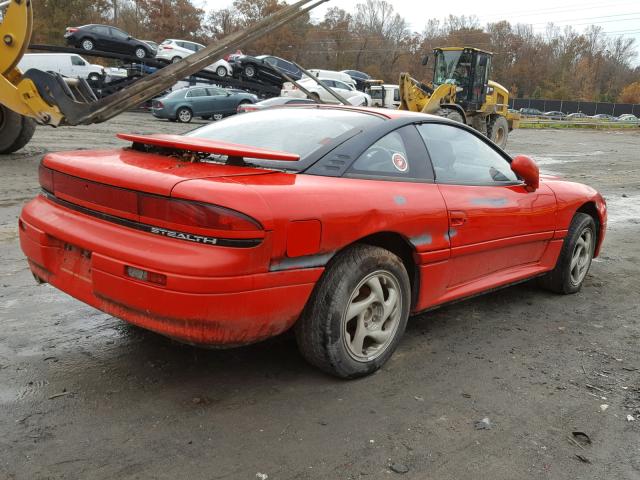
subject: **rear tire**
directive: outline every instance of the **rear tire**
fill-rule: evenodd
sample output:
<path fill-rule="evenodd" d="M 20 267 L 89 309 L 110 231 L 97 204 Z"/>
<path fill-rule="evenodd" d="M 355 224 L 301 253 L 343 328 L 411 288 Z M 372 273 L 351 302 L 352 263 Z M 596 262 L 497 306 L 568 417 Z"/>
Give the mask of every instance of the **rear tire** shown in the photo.
<path fill-rule="evenodd" d="M 247 65 L 244 69 L 244 74 L 247 78 L 251 78 L 255 77 L 256 73 L 256 67 L 250 64 L 251 65 Z"/>
<path fill-rule="evenodd" d="M 100 75 L 96 73 L 91 73 L 90 75 L 89 73 L 88 79 L 89 81 L 97 83 L 98 82 L 102 79 L 101 75 Z"/>
<path fill-rule="evenodd" d="M 508 123 L 505 117 L 501 116 L 496 116 L 488 123 L 487 134 L 488 138 L 501 148 L 505 148 L 507 143 L 509 128 Z"/>
<path fill-rule="evenodd" d="M 193 117 L 193 113 L 192 112 L 189 108 L 185 107 L 180 107 L 176 113 L 177 119 L 177 120 L 182 123 L 190 123 Z"/>
<path fill-rule="evenodd" d="M 404 265 L 396 255 L 382 248 L 368 245 L 356 245 L 340 253 L 332 259 L 315 289 L 295 327 L 296 338 L 301 353 L 309 363 L 330 374 L 343 378 L 354 378 L 370 374 L 380 368 L 391 356 L 399 343 L 406 326 L 410 307 L 410 282 Z"/>
<path fill-rule="evenodd" d="M 86 38 L 81 41 L 80 45 L 83 50 L 88 51 L 92 51 L 95 47 L 94 42 L 90 39 Z"/>
<path fill-rule="evenodd" d="M 567 235 L 564 240 L 560 255 L 554 269 L 539 279 L 539 285 L 548 290 L 561 294 L 573 294 L 580 290 L 590 267 L 594 252 L 597 238 L 595 222 L 590 215 L 583 213 L 576 213 L 572 221 Z"/>
<path fill-rule="evenodd" d="M 315 102 L 320 102 L 320 97 L 318 93 L 314 92 L 312 92 L 311 94 L 310 92 L 309 98 Z"/>
<path fill-rule="evenodd" d="M 216 74 L 220 77 L 226 77 L 228 73 L 226 68 L 223 66 L 218 66 L 216 70 Z"/>
<path fill-rule="evenodd" d="M 0 154 L 10 154 L 24 147 L 31 139 L 35 131 L 36 125 L 35 120 L 18 114 L 0 104 Z"/>
<path fill-rule="evenodd" d="M 171 63 L 176 63 L 180 61 L 181 61 L 181 57 L 177 56 L 176 56 L 171 59 Z"/>

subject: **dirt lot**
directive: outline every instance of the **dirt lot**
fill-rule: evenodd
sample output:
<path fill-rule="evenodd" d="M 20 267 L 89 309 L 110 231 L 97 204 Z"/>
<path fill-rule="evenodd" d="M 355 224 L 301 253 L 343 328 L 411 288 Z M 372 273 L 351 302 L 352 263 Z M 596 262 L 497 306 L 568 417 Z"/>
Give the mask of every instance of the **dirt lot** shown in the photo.
<path fill-rule="evenodd" d="M 640 132 L 525 130 L 514 132 L 509 145 L 510 152 L 532 154 L 545 170 L 596 186 L 608 197 L 611 222 L 602 257 L 595 262 L 581 294 L 563 297 L 546 293 L 527 283 L 412 318 L 401 346 L 386 367 L 369 378 L 347 382 L 325 376 L 303 362 L 290 335 L 249 347 L 223 351 L 195 349 L 138 329 L 99 312 L 45 285 L 36 287 L 18 246 L 16 221 L 21 205 L 37 193 L 37 164 L 44 151 L 117 146 L 114 132 L 180 132 L 192 127 L 155 121 L 143 114 L 126 114 L 104 125 L 56 130 L 41 127 L 27 150 L 0 161 L 0 452 L 0 479 L 150 479 L 382 479 L 399 477 L 414 479 L 640 479 L 640 420 L 628 421 L 627 416 L 640 417 L 640 287 Z M 571 439 L 574 430 L 587 433 L 593 443 L 581 446 Z M 476 429 L 473 423 L 487 417 L 492 428 Z"/>

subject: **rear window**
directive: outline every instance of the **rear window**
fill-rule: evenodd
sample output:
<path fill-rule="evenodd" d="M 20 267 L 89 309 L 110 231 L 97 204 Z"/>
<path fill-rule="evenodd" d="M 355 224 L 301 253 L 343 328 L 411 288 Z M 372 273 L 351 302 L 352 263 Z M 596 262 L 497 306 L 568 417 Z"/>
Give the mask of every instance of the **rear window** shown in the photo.
<path fill-rule="evenodd" d="M 350 111 L 334 110 L 321 110 L 313 108 L 301 108 L 297 109 L 280 109 L 259 111 L 246 115 L 233 116 L 190 132 L 186 136 L 216 140 L 299 154 L 301 160 L 297 162 L 277 162 L 245 158 L 246 162 L 263 167 L 283 168 L 288 170 L 301 171 L 315 161 L 313 154 L 325 149 L 330 148 L 365 129 L 385 120 L 381 117 L 371 114 Z"/>

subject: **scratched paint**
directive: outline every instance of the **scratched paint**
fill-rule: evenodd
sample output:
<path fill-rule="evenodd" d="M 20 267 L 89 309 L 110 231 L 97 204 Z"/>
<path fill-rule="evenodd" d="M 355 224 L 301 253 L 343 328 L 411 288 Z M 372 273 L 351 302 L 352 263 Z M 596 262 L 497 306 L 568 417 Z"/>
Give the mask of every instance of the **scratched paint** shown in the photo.
<path fill-rule="evenodd" d="M 493 198 L 487 197 L 480 197 L 476 198 L 473 198 L 469 201 L 474 205 L 478 205 L 491 206 L 495 207 L 502 206 L 507 204 L 507 199 L 504 197 L 497 197 Z"/>
<path fill-rule="evenodd" d="M 448 241 L 449 241 L 457 235 L 457 229 L 453 228 L 449 228 L 447 232 L 444 235 L 445 239 Z"/>
<path fill-rule="evenodd" d="M 413 237 L 410 240 L 412 244 L 416 247 L 424 246 L 426 245 L 430 245 L 432 242 L 432 238 L 431 234 L 427 233 L 424 234 L 419 236 Z"/>
<path fill-rule="evenodd" d="M 398 205 L 402 205 L 406 204 L 406 199 L 404 196 L 398 195 L 394 197 L 394 202 Z"/>
<path fill-rule="evenodd" d="M 274 261 L 270 267 L 270 271 L 278 271 L 302 268 L 311 268 L 325 266 L 329 260 L 334 256 L 334 252 L 324 254 L 290 258 L 285 258 L 279 261 Z"/>

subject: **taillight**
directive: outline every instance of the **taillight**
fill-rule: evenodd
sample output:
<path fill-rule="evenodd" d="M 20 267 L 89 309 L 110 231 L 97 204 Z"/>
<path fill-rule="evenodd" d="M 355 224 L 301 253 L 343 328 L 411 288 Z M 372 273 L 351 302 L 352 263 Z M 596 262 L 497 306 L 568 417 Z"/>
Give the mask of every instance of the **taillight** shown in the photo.
<path fill-rule="evenodd" d="M 160 109 L 164 107 L 163 103 L 159 101 L 154 101 L 153 103 L 154 107 Z"/>
<path fill-rule="evenodd" d="M 139 222 L 146 225 L 160 227 L 160 229 L 175 229 L 200 235 L 216 234 L 212 230 L 229 232 L 233 238 L 244 238 L 252 232 L 261 237 L 263 233 L 263 227 L 258 221 L 240 212 L 222 206 L 143 193 L 76 177 L 55 171 L 40 164 L 39 169 L 39 181 L 42 188 L 63 200 L 93 210 L 98 210 L 109 215 Z M 238 232 L 234 236 L 231 232 Z"/>
<path fill-rule="evenodd" d="M 78 31 L 79 29 L 75 27 L 67 27 L 66 30 L 67 33 L 72 33 Z"/>
<path fill-rule="evenodd" d="M 261 225 L 253 219 L 237 211 L 214 205 L 145 194 L 138 194 L 138 213 L 141 217 L 141 221 L 147 223 L 154 220 L 174 224 L 208 230 L 208 229 L 232 231 L 240 232 L 262 230 Z"/>
<path fill-rule="evenodd" d="M 162 49 L 167 50 L 172 50 L 173 48 L 174 47 L 170 46 L 166 45 L 168 46 L 161 46 Z"/>
<path fill-rule="evenodd" d="M 38 171 L 39 178 L 39 182 L 42 188 L 52 193 L 54 192 L 54 188 L 53 171 L 40 163 Z"/>

